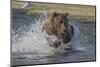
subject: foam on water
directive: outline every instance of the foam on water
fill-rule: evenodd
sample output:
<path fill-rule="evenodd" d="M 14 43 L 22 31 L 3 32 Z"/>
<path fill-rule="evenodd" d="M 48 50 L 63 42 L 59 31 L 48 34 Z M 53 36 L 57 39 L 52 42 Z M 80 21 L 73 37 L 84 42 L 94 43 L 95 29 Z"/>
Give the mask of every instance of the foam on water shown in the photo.
<path fill-rule="evenodd" d="M 42 28 L 41 24 L 42 20 L 45 20 L 43 19 L 47 18 L 47 14 L 44 10 L 43 14 L 41 14 L 39 18 L 34 20 L 33 22 L 35 22 L 28 27 L 24 26 L 25 29 L 28 28 L 30 29 L 26 32 L 27 31 L 23 30 L 20 32 L 16 34 L 15 33 L 13 29 L 12 30 L 12 52 L 26 52 L 41 53 L 54 53 L 56 51 L 61 51 L 59 50 L 63 51 L 62 48 L 57 48 L 57 49 L 50 47 L 49 46 L 47 40 L 45 39 L 45 35 L 48 35 L 44 32 L 42 32 Z M 79 31 L 75 26 L 76 25 L 74 25 L 70 23 L 73 27 L 74 26 L 75 32 L 73 38 L 71 42 L 71 44 L 74 44 L 75 49 L 76 47 L 75 43 L 76 44 L 80 44 L 79 43 L 78 41 L 79 41 L 78 37 Z M 79 46 L 78 50 L 80 48 Z"/>
<path fill-rule="evenodd" d="M 40 15 L 39 19 L 37 19 L 32 22 L 35 22 L 28 27 L 23 26 L 25 27 L 23 28 L 30 28 L 30 30 L 26 32 L 27 31 L 23 30 L 20 32 L 16 34 L 15 33 L 13 29 L 12 30 L 12 52 L 34 52 L 37 53 L 35 52 L 39 53 L 37 52 L 43 53 L 41 52 L 45 53 L 46 51 L 46 53 L 51 52 L 51 50 L 54 48 L 50 48 L 47 44 L 47 42 L 44 36 L 45 34 L 46 33 L 42 32 L 41 21 L 48 16 L 44 13 L 47 13 L 45 12 L 41 15 Z M 22 29 L 21 27 L 19 30 Z"/>

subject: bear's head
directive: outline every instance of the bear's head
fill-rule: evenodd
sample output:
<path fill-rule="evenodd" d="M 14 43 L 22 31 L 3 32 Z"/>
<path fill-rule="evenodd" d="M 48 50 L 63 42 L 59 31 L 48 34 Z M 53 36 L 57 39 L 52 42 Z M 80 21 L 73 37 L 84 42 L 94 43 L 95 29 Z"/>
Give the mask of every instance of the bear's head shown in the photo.
<path fill-rule="evenodd" d="M 56 33 L 58 35 L 63 33 L 67 31 L 68 25 L 68 17 L 67 19 L 68 13 L 63 14 L 65 13 L 58 13 L 54 12 L 49 16 L 50 18 L 50 22 L 49 22 L 52 28 L 48 30 L 52 30 L 52 32 Z"/>
<path fill-rule="evenodd" d="M 69 24 L 68 15 L 69 13 L 56 13 L 56 12 L 54 12 L 49 15 L 48 18 L 45 21 L 43 21 L 43 30 L 45 30 L 46 33 L 49 35 L 51 35 L 51 36 L 53 35 L 56 36 L 58 40 L 54 42 L 54 43 L 58 44 L 59 43 L 63 42 L 65 44 L 65 43 L 68 43 L 69 41 L 71 41 L 70 32 L 69 32 L 69 26 L 71 25 Z M 58 42 L 58 41 L 60 41 Z M 56 42 L 57 42 L 57 43 Z"/>

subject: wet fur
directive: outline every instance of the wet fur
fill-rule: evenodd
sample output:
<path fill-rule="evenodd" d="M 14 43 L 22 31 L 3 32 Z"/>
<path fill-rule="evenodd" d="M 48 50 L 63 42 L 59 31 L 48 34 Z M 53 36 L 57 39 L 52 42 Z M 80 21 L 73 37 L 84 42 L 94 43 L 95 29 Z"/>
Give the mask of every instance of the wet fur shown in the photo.
<path fill-rule="evenodd" d="M 69 30 L 68 31 L 68 27 L 71 25 L 68 23 L 68 17 L 67 19 L 68 13 L 64 14 L 60 13 L 53 12 L 55 13 L 50 14 L 50 15 L 47 19 L 42 22 L 42 30 L 46 32 L 49 36 L 47 37 L 46 38 L 49 43 L 50 46 L 53 47 L 58 47 L 63 43 L 65 45 L 69 42 L 71 41 L 71 34 Z"/>

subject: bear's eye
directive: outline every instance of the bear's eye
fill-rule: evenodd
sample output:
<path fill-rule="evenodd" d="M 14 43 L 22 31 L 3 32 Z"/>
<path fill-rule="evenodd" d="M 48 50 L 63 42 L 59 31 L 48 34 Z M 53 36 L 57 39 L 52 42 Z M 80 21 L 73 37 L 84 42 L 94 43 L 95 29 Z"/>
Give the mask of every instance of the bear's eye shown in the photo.
<path fill-rule="evenodd" d="M 63 23 L 63 19 L 62 21 L 61 19 L 59 23 Z"/>

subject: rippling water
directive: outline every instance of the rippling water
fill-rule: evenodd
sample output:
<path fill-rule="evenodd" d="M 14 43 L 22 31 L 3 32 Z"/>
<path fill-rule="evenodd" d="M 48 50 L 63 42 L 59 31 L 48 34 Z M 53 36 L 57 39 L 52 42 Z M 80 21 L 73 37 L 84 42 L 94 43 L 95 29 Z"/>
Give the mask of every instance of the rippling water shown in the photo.
<path fill-rule="evenodd" d="M 49 47 L 47 42 L 44 36 L 45 35 L 47 34 L 43 32 L 42 33 L 41 26 L 41 21 L 47 17 L 46 12 L 41 13 L 43 14 L 37 15 L 33 15 L 35 16 L 29 15 L 27 15 L 23 13 L 13 12 L 12 17 L 12 27 L 11 31 L 12 37 L 11 42 L 12 40 L 11 45 L 12 45 L 11 62 L 12 65 L 20 65 L 35 64 L 39 64 L 52 63 L 56 63 L 71 62 L 88 61 L 95 61 L 95 35 L 96 37 L 95 28 L 95 23 L 93 22 L 76 22 L 72 21 L 71 23 L 74 27 L 75 30 L 73 40 L 72 38 L 71 45 L 73 49 L 71 50 L 63 50 L 63 48 L 55 49 L 51 47 Z"/>

